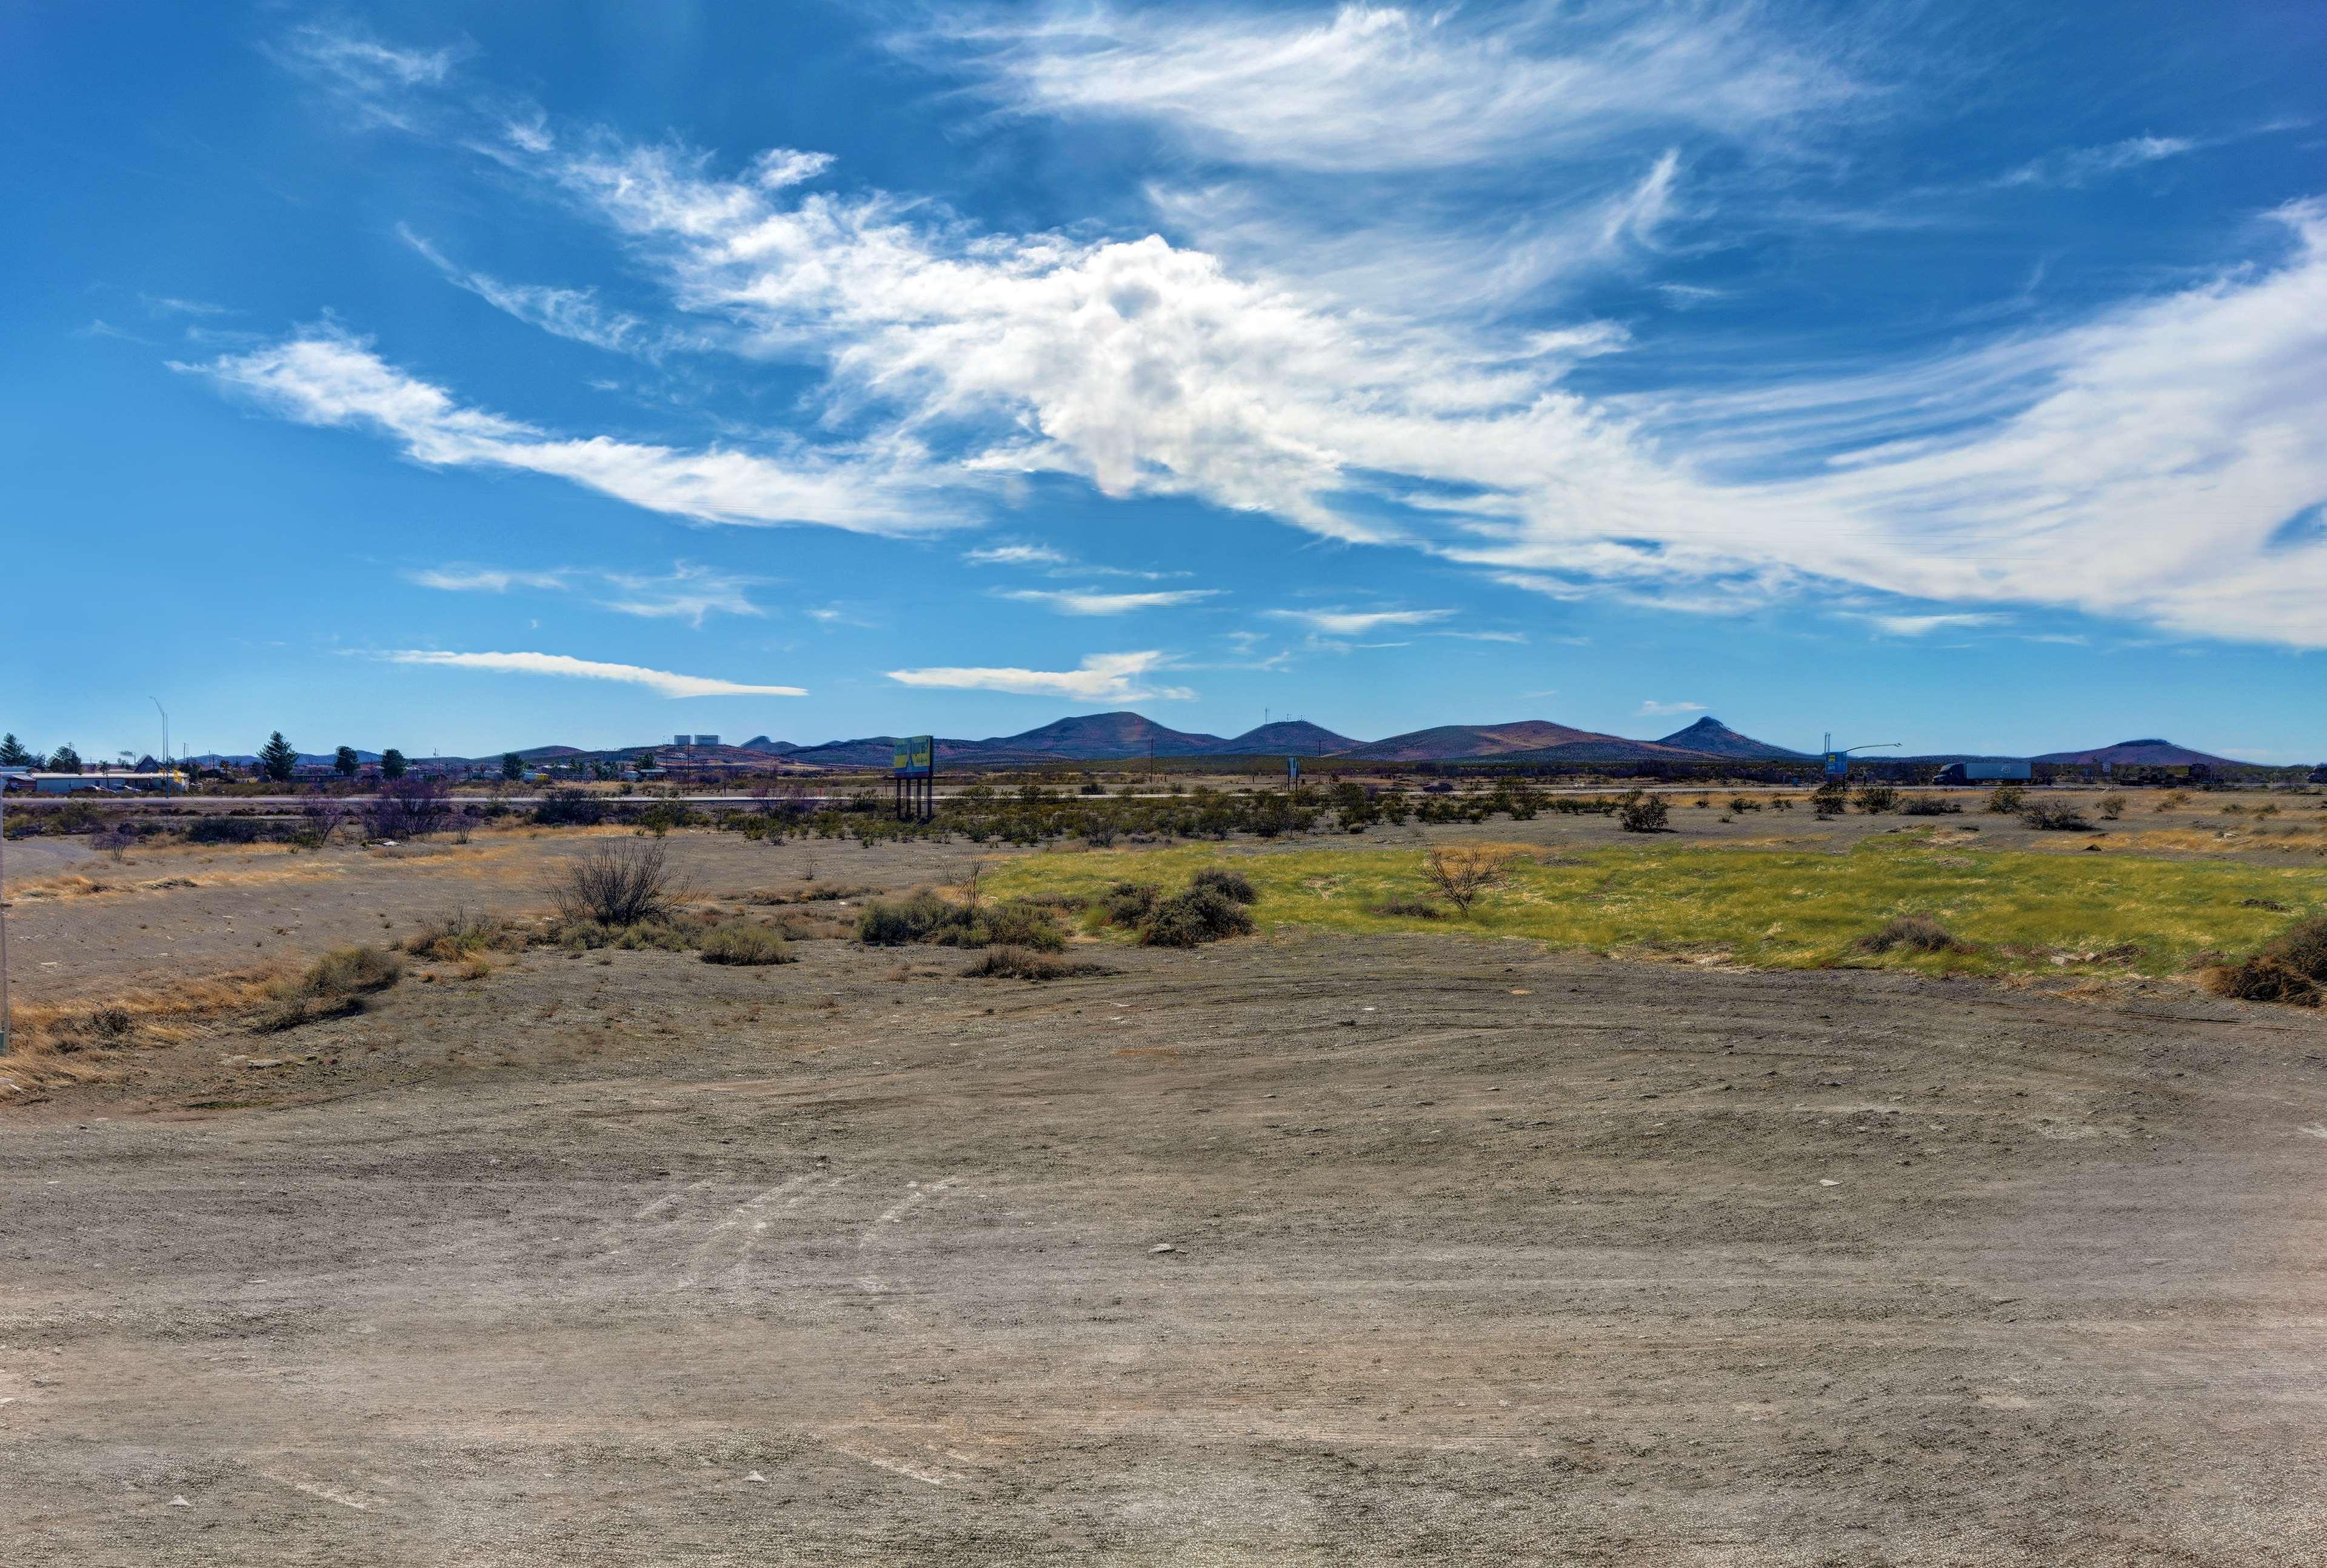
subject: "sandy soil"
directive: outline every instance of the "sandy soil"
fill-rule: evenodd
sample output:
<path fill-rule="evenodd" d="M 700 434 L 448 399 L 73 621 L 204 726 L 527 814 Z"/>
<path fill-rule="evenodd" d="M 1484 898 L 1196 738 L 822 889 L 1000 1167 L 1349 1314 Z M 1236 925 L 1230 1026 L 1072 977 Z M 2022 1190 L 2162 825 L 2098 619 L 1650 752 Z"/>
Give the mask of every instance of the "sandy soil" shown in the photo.
<path fill-rule="evenodd" d="M 726 970 L 680 954 L 530 952 L 476 981 L 407 979 L 365 1013 L 268 1037 L 222 1029 L 0 1116 L 0 1563 L 365 1564 L 674 1563 L 2313 1563 L 2326 1554 L 2327 1018 L 2158 990 L 2108 1001 L 1886 973 L 1760 974 L 1548 956 L 1520 943 L 1285 936 L 1182 953 L 1107 951 L 1113 971 L 1040 986 L 960 978 L 961 955 L 805 941 L 798 965 Z M 17 901 L 11 927 L 62 956 L 38 983 L 61 994 L 253 950 L 304 951 L 442 910 L 534 904 L 557 836 L 415 857 L 215 855 L 186 888 Z M 686 835 L 671 840 L 706 890 L 736 896 L 798 881 L 804 852 Z M 822 848 L 822 877 L 899 885 L 949 873 L 971 850 Z"/>

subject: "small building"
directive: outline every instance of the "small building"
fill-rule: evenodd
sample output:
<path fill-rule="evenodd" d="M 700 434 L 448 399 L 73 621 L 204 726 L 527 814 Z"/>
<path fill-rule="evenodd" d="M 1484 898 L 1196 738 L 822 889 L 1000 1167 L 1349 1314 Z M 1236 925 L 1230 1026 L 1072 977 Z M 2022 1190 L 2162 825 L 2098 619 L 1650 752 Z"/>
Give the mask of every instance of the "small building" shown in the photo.
<path fill-rule="evenodd" d="M 56 772 L 22 769 L 0 770 L 0 786 L 11 793 L 54 795 L 161 792 L 182 789 L 186 786 L 182 775 L 171 771 L 110 771 Z"/>

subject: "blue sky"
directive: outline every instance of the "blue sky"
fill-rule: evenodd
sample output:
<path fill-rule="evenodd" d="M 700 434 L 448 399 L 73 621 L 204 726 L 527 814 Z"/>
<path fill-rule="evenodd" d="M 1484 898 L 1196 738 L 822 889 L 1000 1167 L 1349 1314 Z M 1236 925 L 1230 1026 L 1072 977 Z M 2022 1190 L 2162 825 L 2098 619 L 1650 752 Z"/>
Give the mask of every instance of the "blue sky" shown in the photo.
<path fill-rule="evenodd" d="M 2313 4 L 1260 5 L 17 5 L 0 16 L 1 174 L 19 242 L 0 253 L 8 598 L 19 642 L 0 727 L 96 755 L 158 745 L 157 696 L 195 748 L 247 751 L 278 726 L 305 749 L 627 743 L 681 731 L 813 740 L 912 730 L 977 737 L 1120 705 L 1221 734 L 1292 713 L 1366 738 L 1431 723 L 1534 717 L 1654 736 L 1706 712 L 1780 743 L 1901 739 L 1911 749 L 2046 750 L 2152 733 L 2266 761 L 2327 756 L 2327 12 Z"/>

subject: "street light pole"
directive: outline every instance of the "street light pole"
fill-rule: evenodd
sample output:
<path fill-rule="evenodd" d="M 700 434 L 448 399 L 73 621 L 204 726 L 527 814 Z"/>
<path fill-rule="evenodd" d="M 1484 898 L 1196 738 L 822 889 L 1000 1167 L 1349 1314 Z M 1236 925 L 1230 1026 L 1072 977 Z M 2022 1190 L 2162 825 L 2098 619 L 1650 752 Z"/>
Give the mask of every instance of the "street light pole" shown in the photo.
<path fill-rule="evenodd" d="M 162 758 L 165 776 L 164 789 L 165 796 L 170 791 L 165 777 L 171 765 L 171 760 L 168 714 L 156 697 L 148 696 L 160 714 L 163 721 L 164 743 Z"/>

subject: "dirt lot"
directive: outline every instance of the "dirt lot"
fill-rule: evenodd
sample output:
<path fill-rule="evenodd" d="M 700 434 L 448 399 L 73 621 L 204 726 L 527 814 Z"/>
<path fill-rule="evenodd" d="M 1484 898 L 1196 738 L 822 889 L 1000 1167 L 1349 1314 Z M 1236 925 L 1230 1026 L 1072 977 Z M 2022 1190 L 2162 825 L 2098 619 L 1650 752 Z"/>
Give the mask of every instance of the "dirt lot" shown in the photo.
<path fill-rule="evenodd" d="M 1274 938 L 1182 953 L 1110 949 L 1111 972 L 1039 986 L 959 978 L 960 954 L 802 942 L 800 964 L 727 970 L 675 953 L 531 951 L 476 981 L 407 979 L 365 1013 L 266 1038 L 225 1031 L 140 1056 L 126 1074 L 0 1111 L 0 1562 L 91 1563 L 2313 1563 L 2327 1554 L 2327 1019 L 2158 987 L 2100 1001 L 1890 973 L 1762 974 L 1587 959 L 1455 938 Z M 405 929 L 448 904 L 532 906 L 544 862 L 581 840 L 487 840 L 443 855 L 146 855 L 102 879 L 199 885 L 25 900 L 10 911 L 18 976 L 56 996 Z M 805 851 L 674 837 L 706 890 L 734 896 L 798 882 Z M 964 847 L 818 851 L 823 879 L 908 886 L 969 858 Z"/>

